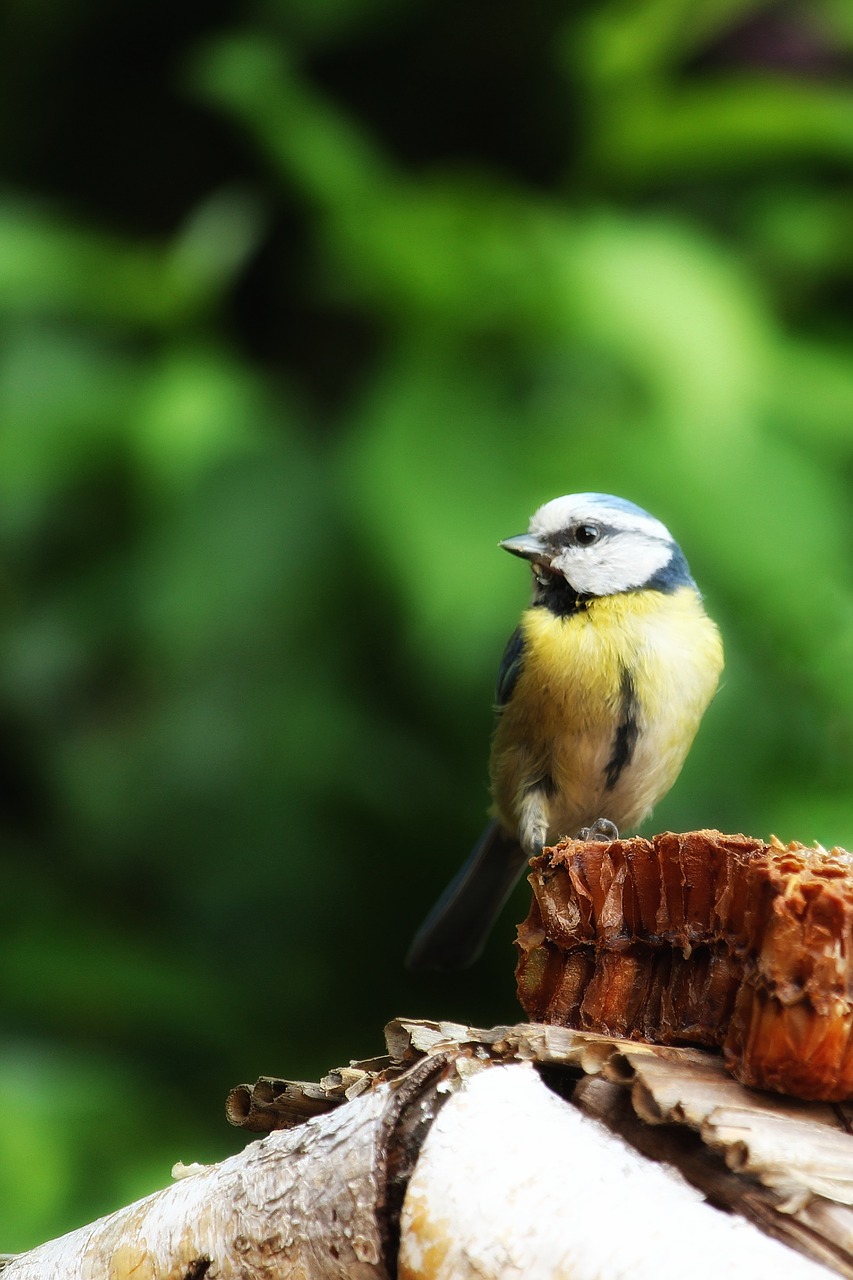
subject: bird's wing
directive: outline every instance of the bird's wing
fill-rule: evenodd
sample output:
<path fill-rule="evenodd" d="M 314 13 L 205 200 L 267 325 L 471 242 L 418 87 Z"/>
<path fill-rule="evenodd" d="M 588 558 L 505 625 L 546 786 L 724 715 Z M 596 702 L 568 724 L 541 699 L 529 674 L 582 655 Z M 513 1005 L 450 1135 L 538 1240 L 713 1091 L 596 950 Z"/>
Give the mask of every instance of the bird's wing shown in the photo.
<path fill-rule="evenodd" d="M 479 956 L 495 920 L 526 864 L 528 858 L 517 840 L 495 820 L 490 822 L 469 858 L 445 890 L 418 931 L 407 957 L 408 966 L 415 969 L 451 970 L 468 966 Z M 497 680 L 496 701 L 498 711 L 509 702 L 523 666 L 524 640 L 520 626 L 511 635 L 504 651 Z"/>
<path fill-rule="evenodd" d="M 523 666 L 524 650 L 524 639 L 520 626 L 511 635 L 505 647 L 498 674 L 496 690 L 496 704 L 499 709 L 507 703 L 512 695 Z"/>

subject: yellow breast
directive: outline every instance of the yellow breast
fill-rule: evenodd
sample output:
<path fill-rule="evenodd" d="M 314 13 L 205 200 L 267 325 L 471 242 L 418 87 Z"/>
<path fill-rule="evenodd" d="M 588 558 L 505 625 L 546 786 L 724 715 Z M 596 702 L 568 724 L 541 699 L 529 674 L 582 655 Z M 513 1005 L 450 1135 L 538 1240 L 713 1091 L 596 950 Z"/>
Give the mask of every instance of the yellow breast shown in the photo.
<path fill-rule="evenodd" d="M 716 689 L 722 666 L 722 644 L 716 627 L 706 615 L 697 591 L 685 586 L 672 593 L 639 591 L 598 598 L 581 612 L 562 618 L 541 607 L 526 610 L 521 623 L 525 646 L 522 669 L 509 703 L 500 712 L 492 745 L 491 774 L 495 813 L 509 830 L 517 829 L 521 803 L 532 788 L 541 787 L 547 803 L 548 839 L 552 841 L 604 816 L 621 828 L 634 828 L 671 786 L 681 768 L 706 707 Z"/>

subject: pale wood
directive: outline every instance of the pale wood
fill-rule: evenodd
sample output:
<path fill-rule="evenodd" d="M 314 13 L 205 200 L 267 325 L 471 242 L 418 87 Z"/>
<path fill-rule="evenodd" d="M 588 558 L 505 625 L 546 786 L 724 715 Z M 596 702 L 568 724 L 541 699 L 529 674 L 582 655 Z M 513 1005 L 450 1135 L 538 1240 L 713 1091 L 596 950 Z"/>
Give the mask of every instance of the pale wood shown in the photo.
<path fill-rule="evenodd" d="M 809 1103 L 745 1087 L 732 1078 L 719 1054 L 697 1049 L 659 1046 L 545 1024 L 522 1024 L 481 1029 L 455 1023 L 396 1018 L 385 1028 L 388 1055 L 332 1072 L 321 1082 L 330 1108 L 383 1080 L 400 1078 L 416 1064 L 444 1054 L 452 1058 L 456 1075 L 472 1071 L 480 1062 L 536 1062 L 548 1076 L 548 1082 L 651 1158 L 673 1165 L 712 1201 L 745 1217 L 766 1232 L 853 1280 L 853 1207 L 849 1205 L 853 1164 L 852 1110 L 850 1104 Z M 275 1123 L 291 1123 L 292 1103 L 288 1103 Z M 591 1083 L 612 1084 L 617 1092 L 590 1091 Z M 319 1105 L 315 1085 L 306 1105 Z M 261 1083 L 261 1100 L 268 1101 L 268 1089 Z"/>
<path fill-rule="evenodd" d="M 289 1126 L 217 1166 L 184 1169 L 179 1184 L 9 1263 L 1 1280 L 189 1280 L 243 1278 L 318 1280 L 386 1276 L 396 1265 L 402 1204 L 403 1260 L 409 1280 L 465 1277 L 462 1255 L 472 1260 L 477 1280 L 521 1274 L 606 1280 L 611 1276 L 704 1276 L 705 1259 L 721 1259 L 716 1275 L 853 1276 L 852 1146 L 849 1106 L 797 1102 L 745 1088 L 732 1080 L 718 1055 L 692 1049 L 666 1048 L 534 1023 L 477 1030 L 460 1024 L 400 1018 L 386 1028 L 387 1055 L 331 1071 L 319 1084 L 267 1077 L 231 1092 L 228 1116 L 245 1126 Z M 673 1166 L 712 1203 L 735 1211 L 735 1217 L 714 1214 L 695 1189 L 655 1217 L 663 1165 Z M 784 1247 L 765 1265 L 763 1250 L 770 1244 L 751 1224 L 811 1258 L 810 1262 Z M 609 1270 L 614 1232 L 626 1238 L 632 1254 L 618 1254 L 618 1271 Z M 686 1243 L 670 1228 L 684 1216 L 697 1227 Z M 643 1185 L 656 1188 L 636 1222 L 631 1204 L 643 1204 Z M 583 1256 L 585 1270 L 559 1270 L 570 1256 Z M 477 1224 L 496 1214 L 489 1246 Z M 513 1082 L 506 1098 L 488 1094 L 501 1080 Z M 737 1267 L 725 1262 L 727 1248 L 738 1253 Z M 454 1169 L 467 1172 L 457 1192 Z M 674 1244 L 685 1248 L 676 1271 Z"/>
<path fill-rule="evenodd" d="M 186 1280 L 220 1280 L 296 1280 L 386 1280 L 377 1205 L 384 1148 L 388 1085 L 347 1106 L 291 1131 L 274 1133 L 235 1156 L 187 1176 L 166 1189 L 13 1260 L 2 1270 L 2 1280 Z"/>
<path fill-rule="evenodd" d="M 805 1203 L 816 1194 L 845 1205 L 853 1205 L 853 1140 L 833 1104 L 809 1103 L 744 1088 L 722 1071 L 719 1059 L 708 1055 L 708 1064 L 686 1066 L 677 1059 L 640 1057 L 627 1050 L 625 1058 L 635 1072 L 631 1098 L 640 1118 L 650 1123 L 681 1122 L 699 1131 L 705 1144 L 721 1152 L 729 1168 L 758 1177 L 761 1182 Z"/>
<path fill-rule="evenodd" d="M 743 1219 L 714 1210 L 686 1182 L 642 1156 L 546 1088 L 533 1068 L 518 1065 L 483 1069 L 469 1078 L 433 1122 L 409 1186 L 403 1210 L 399 1280 L 622 1280 L 718 1280 L 723 1276 L 773 1276 L 775 1280 L 828 1280 L 832 1273 L 762 1234 Z"/>

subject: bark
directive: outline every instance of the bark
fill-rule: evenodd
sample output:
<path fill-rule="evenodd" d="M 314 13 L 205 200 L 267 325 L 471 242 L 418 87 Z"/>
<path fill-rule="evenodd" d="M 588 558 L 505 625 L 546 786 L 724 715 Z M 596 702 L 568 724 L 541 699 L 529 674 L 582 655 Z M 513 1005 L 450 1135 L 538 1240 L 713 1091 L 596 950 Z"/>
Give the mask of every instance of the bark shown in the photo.
<path fill-rule="evenodd" d="M 393 1268 L 397 1247 L 396 1230 L 388 1224 L 399 1215 L 392 1207 L 400 1172 L 408 1175 L 407 1139 L 412 1129 L 412 1117 L 404 1114 L 415 1097 L 424 1116 L 430 1118 L 443 1099 L 430 1093 L 429 1082 L 444 1065 L 438 1058 L 397 1086 L 384 1085 L 347 1106 L 285 1132 L 276 1132 L 217 1165 L 204 1167 L 160 1192 L 7 1263 L 2 1280 L 94 1280 L 102 1276 L 114 1280 L 221 1280 L 289 1277 L 313 1280 L 388 1280 L 387 1255 Z"/>
<path fill-rule="evenodd" d="M 386 1028 L 387 1055 L 331 1072 L 319 1085 L 266 1078 L 231 1092 L 228 1115 L 249 1129 L 260 1124 L 287 1126 L 216 1166 L 196 1170 L 162 1192 L 10 1262 L 2 1280 L 132 1280 L 172 1280 L 381 1278 L 479 1280 L 517 1276 L 603 1280 L 751 1274 L 805 1280 L 837 1274 L 853 1279 L 853 1149 L 848 1108 L 799 1102 L 746 1089 L 729 1077 L 718 1054 L 640 1044 L 556 1027 L 525 1024 L 482 1031 L 454 1024 L 397 1019 Z"/>
<path fill-rule="evenodd" d="M 167 1189 L 11 1262 L 3 1272 L 3 1280 L 45 1280 L 49 1277 L 85 1280 L 108 1275 L 110 1280 L 158 1280 L 162 1277 L 191 1280 L 203 1277 L 270 1277 L 280 1275 L 362 1280 L 384 1275 L 381 1240 L 376 1221 L 377 1144 L 386 1099 L 380 1091 L 364 1099 L 359 1107 L 325 1116 L 321 1123 L 287 1133 L 275 1133 L 232 1158 L 186 1177 Z M 317 1197 L 318 1183 L 328 1192 Z"/>

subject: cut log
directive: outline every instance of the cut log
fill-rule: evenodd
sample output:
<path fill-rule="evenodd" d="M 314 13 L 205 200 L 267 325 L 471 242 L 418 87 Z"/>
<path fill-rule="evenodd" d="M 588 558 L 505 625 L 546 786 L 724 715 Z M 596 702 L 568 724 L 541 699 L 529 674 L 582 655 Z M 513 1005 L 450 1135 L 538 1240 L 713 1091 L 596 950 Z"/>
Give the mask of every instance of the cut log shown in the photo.
<path fill-rule="evenodd" d="M 708 831 L 603 842 L 564 840 L 532 861 L 530 880 L 534 893 L 530 913 L 518 931 L 518 994 L 528 1018 L 637 1040 L 721 1047 L 732 1073 L 742 1082 L 802 1098 L 841 1101 L 853 1096 L 853 878 L 850 854 Z"/>
<path fill-rule="evenodd" d="M 537 1277 L 547 1280 L 680 1280 L 718 1280 L 722 1276 L 774 1276 L 775 1280 L 827 1280 L 831 1273 L 752 1228 L 744 1219 L 714 1210 L 684 1180 L 629 1148 L 624 1142 L 549 1091 L 531 1067 L 508 1066 L 479 1071 L 452 1099 L 433 1123 L 414 1172 L 403 1207 L 399 1280 L 508 1280 Z"/>

